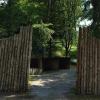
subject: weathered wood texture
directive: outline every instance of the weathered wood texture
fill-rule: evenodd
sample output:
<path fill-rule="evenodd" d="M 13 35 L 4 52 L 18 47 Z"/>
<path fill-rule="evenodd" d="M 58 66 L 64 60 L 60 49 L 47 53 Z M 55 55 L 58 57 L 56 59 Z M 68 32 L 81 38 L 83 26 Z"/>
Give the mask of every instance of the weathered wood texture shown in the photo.
<path fill-rule="evenodd" d="M 28 70 L 30 66 L 31 51 L 32 47 L 31 44 L 32 46 L 32 30 L 31 26 L 24 26 L 26 27 L 21 27 L 20 29 L 20 33 L 13 36 L 5 39 L 1 39 L 0 42 L 0 93 L 3 92 L 22 92 L 27 90 L 28 88 Z"/>
<path fill-rule="evenodd" d="M 79 35 L 78 53 L 78 75 L 77 84 L 78 92 L 82 94 L 89 94 L 96 95 L 100 95 L 100 39 L 97 39 L 90 34 L 88 33 L 90 32 L 89 28 L 80 28 Z"/>

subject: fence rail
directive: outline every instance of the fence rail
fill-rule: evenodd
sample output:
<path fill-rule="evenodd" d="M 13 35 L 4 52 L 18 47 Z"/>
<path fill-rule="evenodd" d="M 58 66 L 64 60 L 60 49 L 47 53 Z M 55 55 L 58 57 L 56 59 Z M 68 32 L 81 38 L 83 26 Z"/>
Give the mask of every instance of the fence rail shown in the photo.
<path fill-rule="evenodd" d="M 88 28 L 80 28 L 79 35 L 78 53 L 78 74 L 77 85 L 79 93 L 83 94 L 87 94 L 100 95 L 100 39 L 98 39 L 94 37 L 90 34 L 89 35 L 90 29 Z"/>
<path fill-rule="evenodd" d="M 11 37 L 5 39 L 1 39 L 0 42 L 0 92 L 17 92 L 26 91 L 28 86 L 28 68 L 30 65 L 31 50 L 32 40 L 32 30 L 31 26 L 26 26 L 28 27 L 24 26 L 26 27 L 21 27 L 20 29 L 20 33 Z"/>

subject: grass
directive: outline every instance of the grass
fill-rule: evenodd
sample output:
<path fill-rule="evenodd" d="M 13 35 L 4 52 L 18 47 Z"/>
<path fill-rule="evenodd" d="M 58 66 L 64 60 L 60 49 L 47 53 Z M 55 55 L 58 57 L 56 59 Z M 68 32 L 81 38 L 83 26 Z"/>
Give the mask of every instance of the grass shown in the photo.
<path fill-rule="evenodd" d="M 77 56 L 77 46 L 74 46 L 74 44 L 71 48 L 71 56 L 72 60 L 74 57 L 76 60 Z"/>
<path fill-rule="evenodd" d="M 66 54 L 66 50 L 64 46 L 63 47 L 61 43 L 55 43 L 57 44 L 53 45 L 52 50 L 52 56 L 55 57 L 65 57 Z M 77 46 L 76 45 L 72 45 L 70 55 L 71 53 L 71 57 L 72 59 L 75 58 L 76 60 L 77 56 Z"/>
<path fill-rule="evenodd" d="M 62 43 L 58 43 L 53 47 L 52 51 L 52 55 L 58 57 L 64 57 L 65 55 L 65 48 L 60 44 Z"/>

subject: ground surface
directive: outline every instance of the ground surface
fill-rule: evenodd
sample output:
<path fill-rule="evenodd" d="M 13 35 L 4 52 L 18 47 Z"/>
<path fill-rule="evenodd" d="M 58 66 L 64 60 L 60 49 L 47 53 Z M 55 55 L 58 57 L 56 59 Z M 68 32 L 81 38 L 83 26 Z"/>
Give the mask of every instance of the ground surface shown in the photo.
<path fill-rule="evenodd" d="M 49 72 L 47 75 L 46 73 L 41 76 L 37 76 L 35 81 L 35 78 L 33 82 L 31 82 L 32 87 L 31 89 L 31 93 L 34 94 L 38 95 L 38 97 L 42 98 L 44 100 L 48 100 L 50 98 L 51 98 L 50 100 L 51 100 L 61 97 L 59 98 L 63 98 L 67 95 L 66 94 L 72 93 L 74 89 L 76 81 L 76 75 L 74 67 L 73 69 L 67 70 L 62 70 L 54 72 Z"/>
<path fill-rule="evenodd" d="M 16 95 L 4 96 L 1 97 L 0 100 L 100 100 L 100 98 L 99 97 L 85 96 L 81 96 L 75 95 L 75 91 L 76 75 L 76 71 L 74 67 L 70 68 L 72 69 L 66 70 L 62 70 L 54 72 L 45 73 L 41 75 L 35 76 L 31 76 L 30 79 L 30 86 L 31 84 L 30 91 L 28 93 L 20 95 Z"/>

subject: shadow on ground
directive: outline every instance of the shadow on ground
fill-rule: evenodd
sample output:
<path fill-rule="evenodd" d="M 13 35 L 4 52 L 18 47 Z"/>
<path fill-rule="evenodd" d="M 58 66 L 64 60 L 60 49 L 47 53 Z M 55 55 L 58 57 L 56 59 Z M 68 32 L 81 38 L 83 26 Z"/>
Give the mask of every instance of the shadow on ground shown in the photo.
<path fill-rule="evenodd" d="M 41 75 L 31 75 L 30 78 L 29 85 L 30 83 L 30 88 L 28 93 L 19 95 L 2 96 L 0 99 L 1 100 L 100 100 L 100 97 L 96 96 L 85 96 L 75 95 L 76 77 L 76 71 L 75 67 L 71 67 L 71 69 L 67 70 L 61 70 L 54 72 L 44 73 Z"/>

